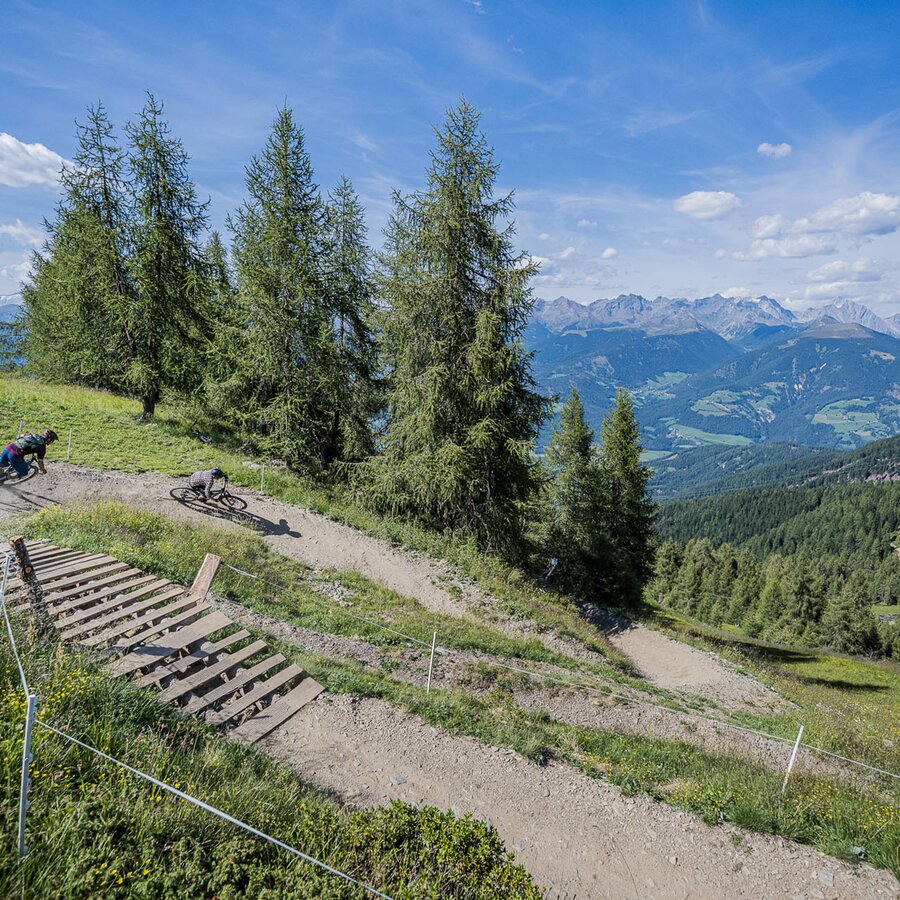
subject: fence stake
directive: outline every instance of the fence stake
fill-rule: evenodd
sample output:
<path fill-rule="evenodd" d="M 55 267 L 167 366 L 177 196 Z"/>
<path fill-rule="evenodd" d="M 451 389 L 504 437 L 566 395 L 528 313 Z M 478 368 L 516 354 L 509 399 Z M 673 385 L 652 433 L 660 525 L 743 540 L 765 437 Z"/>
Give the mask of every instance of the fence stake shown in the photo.
<path fill-rule="evenodd" d="M 433 632 L 433 639 L 431 648 L 430 659 L 427 683 L 426 693 L 430 693 L 430 690 L 435 651 L 437 632 Z"/>
<path fill-rule="evenodd" d="M 785 795 L 788 783 L 797 755 L 801 741 L 804 729 L 804 725 L 801 725 L 793 749 L 788 765 L 781 792 L 783 797 Z"/>
<path fill-rule="evenodd" d="M 74 430 L 70 429 L 69 435 L 66 461 L 69 462 L 71 453 L 72 438 Z"/>
<path fill-rule="evenodd" d="M 265 463 L 262 463 L 261 467 L 261 471 L 260 492 L 263 493 L 264 491 L 265 466 Z"/>
<path fill-rule="evenodd" d="M 17 439 L 21 436 L 22 432 L 22 428 L 24 420 L 20 419 L 18 423 L 17 434 Z"/>
<path fill-rule="evenodd" d="M 29 806 L 28 793 L 31 783 L 30 768 L 33 757 L 32 750 L 32 733 L 36 716 L 37 696 L 33 692 L 27 696 L 27 704 L 20 790 L 20 796 L 18 830 L 18 854 L 20 865 L 28 851 L 25 841 L 26 815 Z"/>

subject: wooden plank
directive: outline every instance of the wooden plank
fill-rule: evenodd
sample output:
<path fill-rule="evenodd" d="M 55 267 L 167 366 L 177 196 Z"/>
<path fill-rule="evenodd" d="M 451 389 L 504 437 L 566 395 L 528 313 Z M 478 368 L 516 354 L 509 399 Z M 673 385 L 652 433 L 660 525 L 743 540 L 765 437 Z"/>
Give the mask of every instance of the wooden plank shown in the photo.
<path fill-rule="evenodd" d="M 120 623 L 98 635 L 94 635 L 80 642 L 85 646 L 97 646 L 121 638 L 130 632 L 155 622 L 178 611 L 196 604 L 194 598 L 184 598 L 164 607 L 158 607 L 135 619 Z M 125 644 L 117 640 L 116 648 L 120 649 L 119 644 Z M 180 592 L 184 589 L 176 589 Z"/>
<path fill-rule="evenodd" d="M 127 595 L 127 597 L 111 601 L 106 613 L 99 618 L 83 621 L 72 628 L 68 628 L 61 633 L 61 638 L 66 641 L 75 639 L 117 621 L 136 614 L 180 595 L 184 590 L 179 587 L 170 590 L 137 603 L 128 602 L 134 595 Z M 157 591 L 158 587 L 153 586 L 135 594 L 144 594 L 149 590 Z M 68 625 L 69 620 L 65 620 L 58 626 Z M 127 599 L 124 605 L 121 599 Z M 85 614 L 94 611 L 89 609 Z"/>
<path fill-rule="evenodd" d="M 71 611 L 82 608 L 106 599 L 108 597 L 123 593 L 130 589 L 159 579 L 153 575 L 143 575 L 139 577 L 117 582 L 113 585 L 104 589 L 94 590 L 95 585 L 91 583 L 79 590 L 79 594 L 72 599 L 60 603 L 50 604 L 51 614 L 59 616 Z M 135 574 L 140 574 L 138 570 L 125 570 Z"/>
<path fill-rule="evenodd" d="M 188 594 L 199 599 L 205 599 L 208 593 L 221 561 L 219 557 L 215 554 L 207 553 L 190 589 L 188 590 Z"/>
<path fill-rule="evenodd" d="M 43 553 L 37 554 L 30 554 L 31 560 L 35 568 L 49 568 L 62 565 L 64 561 L 74 560 L 85 555 L 80 551 L 69 550 L 54 548 Z"/>
<path fill-rule="evenodd" d="M 194 598 L 186 598 L 178 604 L 189 607 L 186 611 L 168 618 L 163 619 L 136 634 L 118 640 L 113 649 L 118 652 L 124 653 L 157 636 L 189 623 L 203 615 L 211 609 L 210 604 L 198 601 Z M 233 624 L 229 620 L 228 624 Z"/>
<path fill-rule="evenodd" d="M 80 585 L 86 582 L 94 582 L 97 577 L 113 572 L 129 568 L 126 563 L 117 562 L 117 563 L 92 571 L 87 574 L 80 574 L 68 577 L 52 585 L 50 591 L 54 593 L 64 588 L 68 588 L 75 585 Z"/>
<path fill-rule="evenodd" d="M 45 571 L 39 572 L 39 579 L 44 587 L 52 582 L 70 575 L 80 575 L 106 563 L 112 563 L 119 562 L 112 557 L 101 554 L 95 554 L 65 565 Z"/>
<path fill-rule="evenodd" d="M 177 680 L 159 695 L 159 699 L 165 702 L 173 701 L 190 692 L 198 690 L 218 678 L 231 669 L 236 667 L 246 660 L 267 648 L 266 642 L 260 640 L 254 642 L 232 654 L 224 655 L 212 665 L 205 667 L 198 672 L 191 676 Z"/>
<path fill-rule="evenodd" d="M 232 720 L 254 704 L 265 699 L 286 683 L 303 674 L 303 670 L 292 664 L 280 672 L 261 682 L 251 691 L 225 706 L 220 710 L 207 717 L 207 723 L 213 725 L 223 725 Z"/>
<path fill-rule="evenodd" d="M 112 597 L 101 602 L 91 596 L 82 599 L 79 603 L 79 607 L 59 611 L 57 616 L 59 627 L 69 628 L 89 619 L 98 617 L 119 607 L 130 603 L 150 593 L 161 591 L 171 584 L 165 579 L 156 579 L 151 576 L 147 584 L 147 579 L 143 579 L 145 583 L 142 587 L 129 593 L 125 589 L 117 587 L 112 593 Z M 71 612 L 70 616 L 65 614 Z"/>
<path fill-rule="evenodd" d="M 232 732 L 232 736 L 253 744 L 285 722 L 303 707 L 324 691 L 324 687 L 309 675 L 298 686 L 254 716 L 249 719 Z"/>
<path fill-rule="evenodd" d="M 280 653 L 261 661 L 251 668 L 242 671 L 222 685 L 201 696 L 196 696 L 190 700 L 182 710 L 186 714 L 195 714 L 222 700 L 235 694 L 238 690 L 285 660 Z"/>
<path fill-rule="evenodd" d="M 111 664 L 109 670 L 112 675 L 120 677 L 143 668 L 157 664 L 190 645 L 231 624 L 231 620 L 220 611 L 214 611 L 193 624 L 173 631 L 155 641 L 146 642 L 131 653 Z"/>
<path fill-rule="evenodd" d="M 250 637 L 250 633 L 244 630 L 240 630 L 214 643 L 204 642 L 198 647 L 180 659 L 166 665 L 155 668 L 137 680 L 136 685 L 142 687 L 160 684 L 164 679 L 175 676 L 246 638 Z"/>

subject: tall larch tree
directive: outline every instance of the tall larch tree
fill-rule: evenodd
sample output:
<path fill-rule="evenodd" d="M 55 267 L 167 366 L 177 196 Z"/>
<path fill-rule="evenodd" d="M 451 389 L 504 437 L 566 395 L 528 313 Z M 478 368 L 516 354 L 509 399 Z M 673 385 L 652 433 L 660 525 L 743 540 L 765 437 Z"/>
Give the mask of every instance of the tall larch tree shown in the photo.
<path fill-rule="evenodd" d="M 163 117 L 163 107 L 150 93 L 137 121 L 125 126 L 130 142 L 128 159 L 134 199 L 129 266 L 135 292 L 126 317 L 130 356 L 125 376 L 126 386 L 140 397 L 144 417 L 152 415 L 164 389 L 186 391 L 199 384 L 202 374 L 202 349 L 211 332 L 208 271 L 201 239 L 206 227 L 208 203 L 200 202 L 188 173 L 188 157 L 179 139 L 173 137 Z"/>
<path fill-rule="evenodd" d="M 280 108 L 262 153 L 252 158 L 246 169 L 247 201 L 236 211 L 230 223 L 234 234 L 233 250 L 239 298 L 247 317 L 247 356 L 243 363 L 244 391 L 242 423 L 264 451 L 280 456 L 292 466 L 304 470 L 322 470 L 334 462 L 334 404 L 339 393 L 340 361 L 335 334 L 336 316 L 327 269 L 330 254 L 327 209 L 314 182 L 312 166 L 301 129 L 289 107 Z"/>
<path fill-rule="evenodd" d="M 134 295 L 127 270 L 129 202 L 125 158 L 102 103 L 88 109 L 85 123 L 76 125 L 78 146 L 71 167 L 63 168 L 60 178 L 63 194 L 53 222 L 44 223 L 49 236 L 42 251 L 34 254 L 30 282 L 24 291 L 25 319 L 25 350 L 29 367 L 35 374 L 57 380 L 110 388 L 121 386 L 129 348 L 127 314 Z"/>
<path fill-rule="evenodd" d="M 529 283 L 536 267 L 513 247 L 514 228 L 507 223 L 514 206 L 512 195 L 494 196 L 498 166 L 480 128 L 478 112 L 463 99 L 436 132 L 437 141 L 424 190 L 406 197 L 397 196 L 388 229 L 379 287 L 386 305 L 383 321 L 384 350 L 389 373 L 388 426 L 381 454 L 368 465 L 367 496 L 380 507 L 416 518 L 442 530 L 473 536 L 483 547 L 511 548 L 519 544 L 523 529 L 523 503 L 535 489 L 536 475 L 532 452 L 536 432 L 546 415 L 546 402 L 537 391 L 521 336 L 533 306 Z"/>
<path fill-rule="evenodd" d="M 337 392 L 333 404 L 333 423 L 330 452 L 333 457 L 349 462 L 357 462 L 374 453 L 373 428 L 381 403 L 376 340 L 373 332 L 376 308 L 372 268 L 372 254 L 367 244 L 367 232 L 362 205 L 350 181 L 343 177 L 329 195 L 328 216 L 330 254 L 328 273 L 336 320 L 335 325 L 339 367 L 334 385 Z"/>
<path fill-rule="evenodd" d="M 601 425 L 601 467 L 604 485 L 609 501 L 607 525 L 611 539 L 622 554 L 632 576 L 632 597 L 636 598 L 652 572 L 655 538 L 654 526 L 657 509 L 649 494 L 648 483 L 652 474 L 650 468 L 641 464 L 640 457 L 642 450 L 639 428 L 635 417 L 633 400 L 627 390 L 620 388 L 616 393 L 613 407 Z"/>

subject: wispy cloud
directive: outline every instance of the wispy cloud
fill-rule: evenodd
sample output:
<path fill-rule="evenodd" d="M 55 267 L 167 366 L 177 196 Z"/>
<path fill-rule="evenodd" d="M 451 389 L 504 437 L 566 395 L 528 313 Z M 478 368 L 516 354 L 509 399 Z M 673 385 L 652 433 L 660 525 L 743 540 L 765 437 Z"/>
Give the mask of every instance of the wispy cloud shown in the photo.
<path fill-rule="evenodd" d="M 741 205 L 741 201 L 735 194 L 725 191 L 694 191 L 678 198 L 673 204 L 675 211 L 699 220 L 713 220 L 720 219 L 734 211 Z"/>
<path fill-rule="evenodd" d="M 0 132 L 0 184 L 16 188 L 39 186 L 57 187 L 60 173 L 67 161 L 61 156 L 40 143 L 26 143 L 5 132 Z"/>
<path fill-rule="evenodd" d="M 766 142 L 758 144 L 757 153 L 764 156 L 775 159 L 781 159 L 789 156 L 792 152 L 792 146 L 788 143 L 773 144 Z"/>
<path fill-rule="evenodd" d="M 35 247 L 39 246 L 43 241 L 45 236 L 43 230 L 26 225 L 18 218 L 15 223 L 9 224 L 0 224 L 0 236 L 6 236 L 16 243 L 24 246 Z"/>

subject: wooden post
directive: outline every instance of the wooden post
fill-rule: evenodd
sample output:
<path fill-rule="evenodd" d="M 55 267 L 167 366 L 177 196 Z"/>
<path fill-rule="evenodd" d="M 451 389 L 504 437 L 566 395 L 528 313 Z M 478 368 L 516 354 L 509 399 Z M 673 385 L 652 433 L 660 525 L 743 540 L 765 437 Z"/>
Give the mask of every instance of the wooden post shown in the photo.
<path fill-rule="evenodd" d="M 21 576 L 25 591 L 35 616 L 35 622 L 38 632 L 45 637 L 55 637 L 55 629 L 46 607 L 43 589 L 33 567 L 24 538 L 20 536 L 10 538 L 10 544 L 19 566 Z"/>
<path fill-rule="evenodd" d="M 260 492 L 263 493 L 264 491 L 265 467 L 265 463 L 262 463 L 261 468 Z"/>
<path fill-rule="evenodd" d="M 208 593 L 221 561 L 220 557 L 213 554 L 207 553 L 191 587 L 188 592 L 188 596 L 201 600 L 205 599 Z"/>
<path fill-rule="evenodd" d="M 70 460 L 71 450 L 73 431 L 74 430 L 70 429 L 68 441 L 67 454 L 66 461 L 69 462 Z"/>
<path fill-rule="evenodd" d="M 430 689 L 432 678 L 433 667 L 436 643 L 437 632 L 434 632 L 431 648 L 429 667 L 428 673 L 426 693 L 430 693 Z"/>

